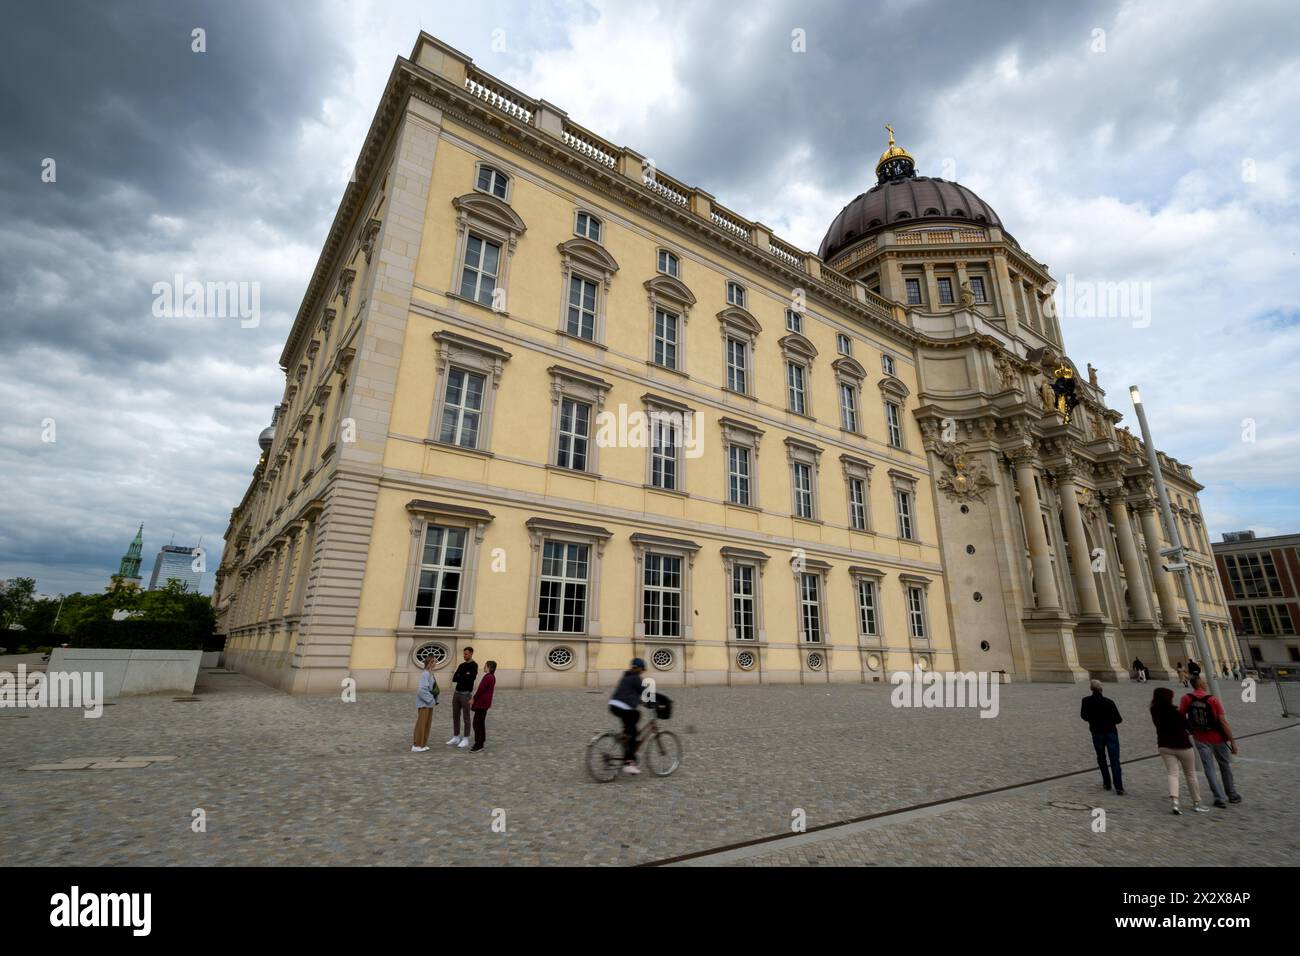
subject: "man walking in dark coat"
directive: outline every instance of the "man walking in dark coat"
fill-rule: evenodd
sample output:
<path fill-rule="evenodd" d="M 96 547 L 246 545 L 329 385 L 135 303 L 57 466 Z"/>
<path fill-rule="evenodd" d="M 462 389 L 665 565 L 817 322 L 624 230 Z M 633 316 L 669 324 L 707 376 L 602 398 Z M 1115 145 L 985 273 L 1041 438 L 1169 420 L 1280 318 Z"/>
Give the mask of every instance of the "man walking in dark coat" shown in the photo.
<path fill-rule="evenodd" d="M 1120 750 L 1117 726 L 1123 720 L 1114 702 L 1102 695 L 1102 683 L 1095 679 L 1090 682 L 1091 695 L 1082 699 L 1080 718 L 1088 722 L 1105 790 L 1112 790 L 1112 776 L 1116 794 L 1124 795 L 1120 759 Z"/>

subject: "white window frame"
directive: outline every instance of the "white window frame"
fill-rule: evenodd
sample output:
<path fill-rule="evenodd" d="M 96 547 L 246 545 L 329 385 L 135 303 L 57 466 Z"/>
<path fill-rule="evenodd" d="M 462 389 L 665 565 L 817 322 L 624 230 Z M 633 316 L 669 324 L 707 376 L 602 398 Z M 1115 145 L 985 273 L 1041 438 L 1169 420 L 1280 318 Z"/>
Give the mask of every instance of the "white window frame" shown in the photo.
<path fill-rule="evenodd" d="M 470 338 L 449 330 L 439 330 L 433 334 L 436 350 L 435 396 L 427 439 L 430 443 L 465 450 L 488 452 L 491 446 L 492 430 L 496 400 L 504 367 L 511 357 L 510 353 L 490 343 Z M 461 445 L 447 446 L 440 440 L 449 376 L 453 368 L 485 376 L 486 382 L 477 440 L 473 447 Z"/>
<path fill-rule="evenodd" d="M 449 526 L 430 521 L 425 523 L 417 574 L 416 627 L 434 630 L 455 630 L 465 575 L 464 559 L 468 548 L 469 531 L 463 527 Z M 441 606 L 441 597 L 449 590 L 443 586 L 448 574 L 456 575 L 455 597 L 451 612 L 451 622 L 446 624 L 437 624 Z M 434 572 L 433 601 L 429 608 L 430 623 L 420 624 L 420 604 L 419 597 L 426 589 L 421 586 L 425 572 Z M 429 536 L 435 531 L 441 534 L 440 561 L 430 564 L 425 561 L 428 550 Z M 450 542 L 455 535 L 460 537 L 460 564 L 454 565 L 445 563 Z"/>
<path fill-rule="evenodd" d="M 883 637 L 883 627 L 882 586 L 884 574 L 876 569 L 858 566 L 853 566 L 848 569 L 854 584 L 854 597 L 857 616 L 859 642 L 879 645 Z M 871 596 L 870 607 L 864 601 L 864 593 Z M 868 610 L 871 618 L 868 622 Z"/>
<path fill-rule="evenodd" d="M 602 245 L 584 237 L 576 237 L 557 245 L 561 258 L 562 291 L 557 332 L 562 341 L 575 341 L 603 347 L 606 339 L 607 313 L 609 293 L 613 279 L 619 269 L 618 263 Z M 569 323 L 570 301 L 575 278 L 595 285 L 595 295 L 592 338 L 570 332 Z"/>
<path fill-rule="evenodd" d="M 433 633 L 448 634 L 473 634 L 475 590 L 479 553 L 488 524 L 493 520 L 493 515 L 483 509 L 436 501 L 413 499 L 406 504 L 410 534 L 405 582 L 397 629 L 399 637 Z M 417 626 L 417 604 L 426 530 L 430 525 L 463 530 L 465 534 L 458 597 L 454 624 L 450 627 Z M 302 564 L 295 587 L 294 608 L 300 608 L 308 564 Z M 311 535 L 304 539 L 301 562 L 311 562 Z M 314 524 L 308 529 L 314 533 Z"/>
<path fill-rule="evenodd" d="M 786 367 L 784 375 L 787 411 L 814 420 L 813 383 L 813 365 L 818 353 L 811 341 L 801 334 L 790 332 L 778 341 Z M 802 384 L 803 410 L 795 408 L 794 396 L 795 390 L 791 370 L 794 366 L 802 368 Z"/>
<path fill-rule="evenodd" d="M 866 460 L 842 453 L 840 459 L 842 471 L 845 480 L 846 510 L 848 526 L 851 530 L 867 533 L 873 533 L 872 512 L 870 503 L 871 489 L 871 473 L 874 466 Z M 861 483 L 863 495 L 862 506 L 863 527 L 857 527 L 854 522 L 854 504 L 851 484 L 856 481 Z"/>
<path fill-rule="evenodd" d="M 701 546 L 693 541 L 635 532 L 630 538 L 634 559 L 634 642 L 648 644 L 686 644 L 694 639 L 694 608 L 692 582 L 695 557 Z M 645 614 L 647 591 L 654 589 L 647 582 L 647 572 L 657 559 L 670 558 L 678 562 L 680 572 L 679 586 L 676 590 L 679 602 L 678 635 L 650 634 Z M 669 593 L 660 588 L 658 593 Z"/>
<path fill-rule="evenodd" d="M 810 417 L 808 410 L 809 405 L 808 390 L 808 370 L 805 364 L 792 360 L 787 359 L 785 364 L 786 368 L 786 386 L 787 410 L 799 415 Z"/>
<path fill-rule="evenodd" d="M 723 387 L 727 392 L 752 398 L 755 394 L 755 373 L 754 362 L 757 339 L 761 331 L 761 326 L 751 314 L 742 309 L 731 307 L 718 313 L 723 351 Z M 730 345 L 733 340 L 741 345 L 745 364 L 744 371 L 744 390 L 733 389 L 730 373 L 731 363 Z"/>
<path fill-rule="evenodd" d="M 802 334 L 804 333 L 804 318 L 803 314 L 791 308 L 785 308 L 785 325 L 787 332 Z"/>
<path fill-rule="evenodd" d="M 454 198 L 452 204 L 456 211 L 457 244 L 448 294 L 451 298 L 508 315 L 508 297 L 510 268 L 519 238 L 527 231 L 524 222 L 507 203 L 485 192 L 477 191 Z M 461 295 L 463 276 L 467 261 L 470 234 L 499 245 L 501 249 L 494 290 L 499 290 L 502 308 L 497 308 L 497 296 L 489 304 Z"/>
<path fill-rule="evenodd" d="M 680 371 L 680 365 L 682 337 L 682 319 L 679 313 L 658 306 L 654 311 L 653 321 L 651 363 L 673 371 Z"/>
<path fill-rule="evenodd" d="M 822 449 L 814 445 L 792 438 L 786 438 L 784 442 L 787 450 L 790 480 L 790 515 L 800 520 L 817 522 L 821 521 L 820 471 L 819 464 Z M 806 516 L 800 514 L 801 491 L 798 478 L 800 470 L 797 466 L 805 467 L 809 480 L 807 491 L 809 496 L 810 513 Z"/>
<path fill-rule="evenodd" d="M 763 590 L 764 574 L 769 555 L 761 551 L 725 546 L 720 549 L 727 585 L 724 590 L 725 608 L 725 618 L 727 622 L 726 641 L 729 646 L 747 648 L 757 648 L 766 644 Z M 751 599 L 753 630 L 753 638 L 742 638 L 736 626 L 735 613 L 734 570 L 737 566 L 751 569 L 753 593 Z"/>
<path fill-rule="evenodd" d="M 484 162 L 478 162 L 475 169 L 474 184 L 474 190 L 508 203 L 512 197 L 513 176 L 503 171 L 500 167 Z M 484 186 L 479 183 L 486 172 L 489 176 L 488 186 Z M 496 189 L 497 184 L 502 185 L 499 194 Z"/>
<path fill-rule="evenodd" d="M 642 396 L 649 429 L 647 453 L 646 487 L 658 491 L 686 495 L 686 445 L 691 438 L 689 430 L 694 428 L 695 412 L 687 406 L 662 396 L 647 393 Z M 669 427 L 675 440 L 670 454 L 665 454 L 659 442 L 661 436 Z M 670 464 L 674 482 L 669 486 L 662 483 L 660 477 L 670 470 L 663 466 Z"/>
<path fill-rule="evenodd" d="M 743 284 L 733 280 L 728 280 L 726 287 L 726 301 L 729 306 L 737 307 L 742 309 L 747 308 L 747 290 Z"/>
<path fill-rule="evenodd" d="M 890 474 L 896 521 L 896 532 L 900 540 L 917 542 L 921 540 L 918 531 L 917 488 L 917 479 L 911 475 L 891 469 Z"/>
<path fill-rule="evenodd" d="M 590 277 L 579 272 L 574 272 L 569 275 L 564 331 L 568 336 L 594 343 L 598 341 L 600 290 L 599 283 Z M 590 288 L 590 307 L 587 306 L 587 292 Z M 578 302 L 574 302 L 575 290 L 578 294 Z M 589 322 L 590 334 L 584 334 Z"/>
<path fill-rule="evenodd" d="M 724 502 L 731 506 L 759 510 L 759 448 L 763 430 L 749 423 L 725 416 L 718 419 L 722 434 L 722 445 L 725 454 L 722 496 Z M 730 448 L 734 446 L 748 450 L 749 468 L 749 501 L 745 503 L 733 501 L 731 494 Z"/>
<path fill-rule="evenodd" d="M 599 244 L 603 243 L 603 219 L 590 211 L 578 208 L 575 212 L 574 234 L 578 236 Z M 587 229 L 583 229 L 584 219 L 585 217 Z M 595 232 L 592 236 L 593 227 Z"/>
<path fill-rule="evenodd" d="M 928 605 L 930 579 L 917 575 L 903 574 L 900 577 L 909 644 L 931 646 L 933 638 Z M 918 622 L 921 635 L 917 636 Z"/>
<path fill-rule="evenodd" d="M 682 376 L 688 376 L 688 331 L 690 312 L 697 300 L 691 290 L 678 280 L 663 274 L 659 274 L 643 283 L 647 293 L 648 315 L 647 346 L 647 364 L 653 368 L 666 370 Z M 671 366 L 656 362 L 657 319 L 659 311 L 678 316 L 676 366 Z"/>
<path fill-rule="evenodd" d="M 552 419 L 550 432 L 551 436 L 547 467 L 556 469 L 567 474 L 598 476 L 600 446 L 596 439 L 596 419 L 603 407 L 611 384 L 601 379 L 576 370 L 553 365 L 548 370 L 551 376 Z M 566 399 L 590 407 L 587 441 L 586 469 L 575 469 L 560 464 L 560 431 L 563 403 Z"/>
<path fill-rule="evenodd" d="M 613 533 L 601 527 L 578 524 L 546 517 L 539 516 L 528 519 L 525 524 L 530 540 L 529 611 L 525 626 L 525 636 L 535 639 L 547 639 L 561 636 L 568 640 L 598 640 L 601 635 L 601 580 L 604 548 Z M 562 631 L 541 631 L 540 626 L 541 589 L 544 548 L 546 542 L 588 545 L 587 583 L 584 630 L 580 632 Z"/>
<path fill-rule="evenodd" d="M 681 276 L 680 259 L 676 254 L 662 247 L 657 250 L 656 259 L 656 272 L 680 280 Z"/>

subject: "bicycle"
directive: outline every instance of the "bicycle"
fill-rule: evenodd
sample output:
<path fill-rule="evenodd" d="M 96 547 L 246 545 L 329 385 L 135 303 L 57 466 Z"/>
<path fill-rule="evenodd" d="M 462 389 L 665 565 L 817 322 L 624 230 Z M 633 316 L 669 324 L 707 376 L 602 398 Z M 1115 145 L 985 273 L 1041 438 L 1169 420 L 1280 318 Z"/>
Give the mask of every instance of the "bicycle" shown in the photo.
<path fill-rule="evenodd" d="M 670 775 L 681 765 L 682 749 L 679 738 L 672 732 L 659 730 L 658 719 L 669 719 L 671 715 L 671 701 L 659 694 L 654 702 L 655 714 L 638 732 L 636 753 L 644 752 L 645 762 L 656 776 L 665 777 Z M 588 772 L 597 783 L 610 782 L 618 776 L 625 763 L 624 755 L 625 733 L 605 732 L 595 735 L 586 747 L 586 764 Z"/>

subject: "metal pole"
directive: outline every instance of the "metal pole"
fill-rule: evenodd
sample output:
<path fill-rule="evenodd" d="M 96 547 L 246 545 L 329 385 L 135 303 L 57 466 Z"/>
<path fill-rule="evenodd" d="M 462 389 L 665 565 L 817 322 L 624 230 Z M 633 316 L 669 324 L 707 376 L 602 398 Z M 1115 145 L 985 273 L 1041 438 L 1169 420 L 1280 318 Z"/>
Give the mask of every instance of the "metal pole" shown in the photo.
<path fill-rule="evenodd" d="M 1157 456 L 1138 387 L 1130 386 L 1130 393 L 1140 426 L 1154 485 L 1156 489 L 1166 533 L 1172 545 L 1170 549 L 1159 551 L 1160 555 L 1170 558 L 1177 570 L 1173 571 L 1180 580 L 1189 612 L 1198 651 L 1202 659 L 1202 673 L 1207 679 L 1210 692 L 1223 703 L 1219 688 L 1215 665 L 1209 652 L 1196 602 L 1190 568 L 1185 560 L 1185 553 L 1170 506 Z M 1158 542 L 1148 542 L 1147 547 L 1158 546 Z"/>

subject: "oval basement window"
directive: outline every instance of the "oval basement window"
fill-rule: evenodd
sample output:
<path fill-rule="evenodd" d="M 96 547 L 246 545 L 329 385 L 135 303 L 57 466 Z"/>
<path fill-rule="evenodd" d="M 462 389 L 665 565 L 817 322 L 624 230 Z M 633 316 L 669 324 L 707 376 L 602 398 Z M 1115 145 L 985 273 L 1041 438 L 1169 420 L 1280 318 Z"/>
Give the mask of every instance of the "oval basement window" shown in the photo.
<path fill-rule="evenodd" d="M 989 642 L 985 640 L 980 642 L 980 649 L 986 652 L 990 650 L 990 646 Z"/>

